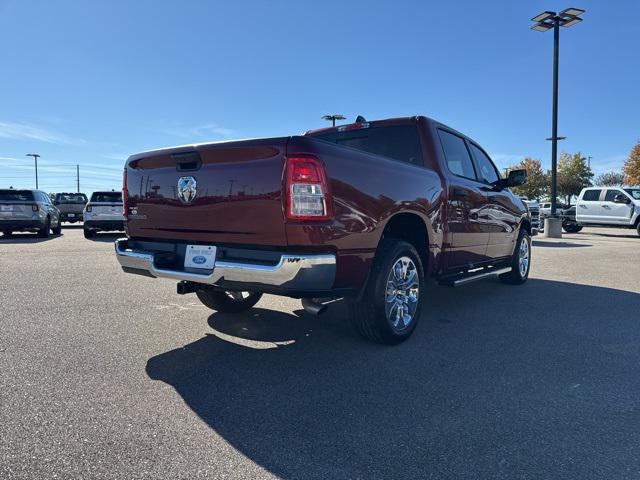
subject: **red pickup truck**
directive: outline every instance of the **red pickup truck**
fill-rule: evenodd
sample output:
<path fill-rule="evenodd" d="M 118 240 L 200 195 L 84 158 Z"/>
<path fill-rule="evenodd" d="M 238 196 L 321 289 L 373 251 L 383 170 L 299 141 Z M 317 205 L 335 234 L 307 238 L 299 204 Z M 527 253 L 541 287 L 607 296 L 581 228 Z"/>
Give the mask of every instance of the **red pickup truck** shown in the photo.
<path fill-rule="evenodd" d="M 131 156 L 126 163 L 122 185 L 127 236 L 115 242 L 116 255 L 125 272 L 178 280 L 178 294 L 195 293 L 206 306 L 223 312 L 241 312 L 254 306 L 264 292 L 300 298 L 306 310 L 317 313 L 324 309 L 327 299 L 344 298 L 350 303 L 350 319 L 360 334 L 373 341 L 395 344 L 408 338 L 418 323 L 424 298 L 429 295 L 425 278 L 434 277 L 441 283 L 457 285 L 495 274 L 507 283 L 523 284 L 529 275 L 532 227 L 527 208 L 508 188 L 526 182 L 526 171 L 515 170 L 504 180 L 484 150 L 470 138 L 432 119 L 419 116 L 367 122 L 360 117 L 356 123 L 306 132 L 302 136 L 209 143 L 156 150 Z"/>

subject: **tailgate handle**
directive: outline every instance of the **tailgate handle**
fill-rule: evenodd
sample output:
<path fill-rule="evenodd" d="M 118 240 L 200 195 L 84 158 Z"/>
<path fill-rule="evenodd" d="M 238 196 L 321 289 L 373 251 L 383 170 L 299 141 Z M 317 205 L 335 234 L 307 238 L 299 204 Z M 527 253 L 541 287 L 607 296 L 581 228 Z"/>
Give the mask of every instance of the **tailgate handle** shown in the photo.
<path fill-rule="evenodd" d="M 195 171 L 201 169 L 202 162 L 200 156 L 198 152 L 188 152 L 186 153 L 172 154 L 172 159 L 176 161 L 176 169 L 179 171 Z"/>

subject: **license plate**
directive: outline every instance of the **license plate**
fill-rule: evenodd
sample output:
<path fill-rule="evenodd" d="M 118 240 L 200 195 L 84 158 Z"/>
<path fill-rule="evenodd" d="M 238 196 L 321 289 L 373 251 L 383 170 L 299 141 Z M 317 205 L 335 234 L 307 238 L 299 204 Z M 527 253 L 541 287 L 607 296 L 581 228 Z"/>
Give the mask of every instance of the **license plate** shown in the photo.
<path fill-rule="evenodd" d="M 0 207 L 0 211 L 12 211 L 13 209 L 14 208 L 10 205 L 1 205 Z"/>
<path fill-rule="evenodd" d="M 75 217 L 75 214 L 69 214 L 66 216 L 70 217 L 68 218 Z"/>
<path fill-rule="evenodd" d="M 215 264 L 216 250 L 217 250 L 216 246 L 196 245 L 187 245 L 185 256 L 184 267 L 187 268 L 195 268 L 211 270 L 213 269 Z"/>

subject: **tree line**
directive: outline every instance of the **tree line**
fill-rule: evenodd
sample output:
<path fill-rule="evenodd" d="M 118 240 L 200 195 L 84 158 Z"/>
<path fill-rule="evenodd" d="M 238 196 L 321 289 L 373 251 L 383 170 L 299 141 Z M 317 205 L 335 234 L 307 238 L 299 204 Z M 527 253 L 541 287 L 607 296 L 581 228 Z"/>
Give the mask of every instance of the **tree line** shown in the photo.
<path fill-rule="evenodd" d="M 627 185 L 631 186 L 640 185 L 640 142 L 633 147 L 620 172 L 612 171 L 601 174 L 594 178 L 594 174 L 581 153 L 561 153 L 557 166 L 557 189 L 559 197 L 565 197 L 569 203 L 572 196 L 577 196 L 583 188 L 594 185 L 601 186 L 618 186 Z M 550 198 L 551 171 L 544 171 L 540 160 L 527 157 L 509 169 L 525 169 L 528 173 L 528 180 L 524 185 L 513 188 L 514 193 L 532 199 Z"/>

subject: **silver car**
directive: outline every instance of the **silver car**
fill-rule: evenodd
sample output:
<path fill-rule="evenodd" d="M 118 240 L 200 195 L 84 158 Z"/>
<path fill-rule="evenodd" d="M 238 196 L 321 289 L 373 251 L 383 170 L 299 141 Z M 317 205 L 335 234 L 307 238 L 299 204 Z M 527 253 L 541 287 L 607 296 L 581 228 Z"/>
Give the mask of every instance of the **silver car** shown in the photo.
<path fill-rule="evenodd" d="M 48 195 L 40 190 L 24 190 L 11 188 L 9 189 L 0 189 L 0 229 L 5 237 L 17 231 L 37 232 L 39 237 L 45 238 L 49 236 L 51 231 L 55 234 L 61 234 L 60 212 L 52 203 Z"/>

